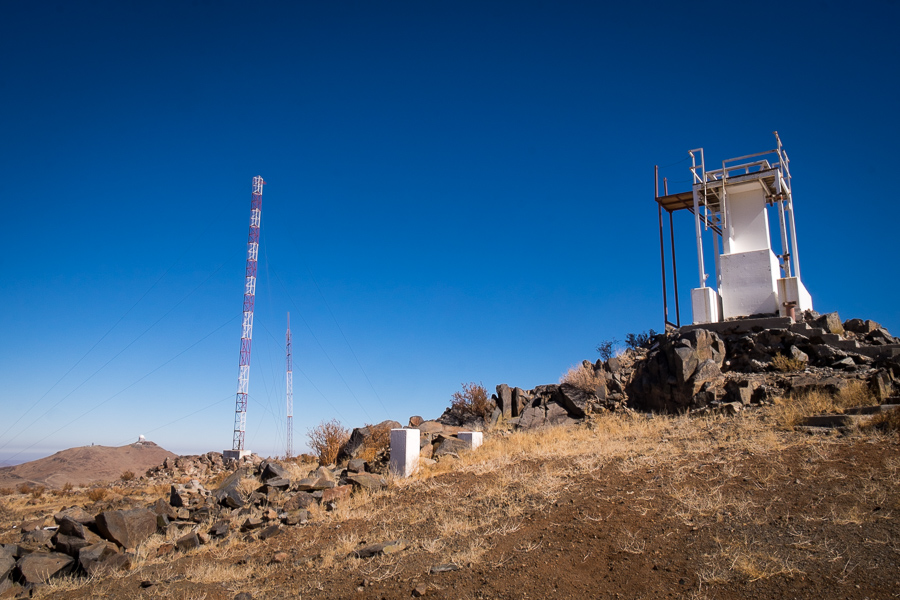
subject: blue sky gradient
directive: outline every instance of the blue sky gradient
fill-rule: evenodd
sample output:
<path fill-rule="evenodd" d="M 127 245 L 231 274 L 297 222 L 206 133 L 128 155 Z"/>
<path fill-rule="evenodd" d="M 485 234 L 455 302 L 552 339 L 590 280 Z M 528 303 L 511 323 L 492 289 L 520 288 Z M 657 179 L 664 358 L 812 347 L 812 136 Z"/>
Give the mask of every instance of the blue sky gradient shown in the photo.
<path fill-rule="evenodd" d="M 773 148 L 777 129 L 790 156 L 803 278 L 818 311 L 874 319 L 900 335 L 895 230 L 900 215 L 892 178 L 900 162 L 898 109 L 899 3 L 878 0 L 853 8 L 835 2 L 755 3 L 752 11 L 718 3 L 470 2 L 8 2 L 3 4 L 0 182 L 7 218 L 4 270 L 0 463 L 16 463 L 76 445 L 125 445 L 142 434 L 176 453 L 195 453 L 230 448 L 237 375 L 245 256 L 252 176 L 266 178 L 246 446 L 266 456 L 284 451 L 284 328 L 290 310 L 294 341 L 295 450 L 304 450 L 306 430 L 331 417 L 347 425 L 439 415 L 463 381 L 524 386 L 553 382 L 572 364 L 595 358 L 599 341 L 662 326 L 661 286 L 652 172 L 659 163 L 673 190 L 688 189 L 687 149 L 703 146 L 709 162 Z M 689 320 L 689 290 L 697 284 L 691 220 L 676 218 L 683 320 Z"/>

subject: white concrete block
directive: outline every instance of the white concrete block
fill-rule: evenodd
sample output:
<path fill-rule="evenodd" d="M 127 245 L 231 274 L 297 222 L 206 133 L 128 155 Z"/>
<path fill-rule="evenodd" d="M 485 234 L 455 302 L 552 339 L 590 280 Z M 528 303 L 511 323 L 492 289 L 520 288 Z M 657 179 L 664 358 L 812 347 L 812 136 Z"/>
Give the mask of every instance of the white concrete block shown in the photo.
<path fill-rule="evenodd" d="M 778 299 L 782 316 L 789 316 L 789 313 L 784 306 L 784 302 L 797 302 L 796 312 L 798 316 L 801 311 L 813 309 L 811 297 L 802 282 L 795 276 L 790 278 L 781 278 L 777 280 Z"/>
<path fill-rule="evenodd" d="M 227 460 L 230 459 L 240 460 L 246 457 L 251 455 L 251 450 L 223 450 L 223 458 Z"/>
<path fill-rule="evenodd" d="M 408 477 L 418 471 L 420 447 L 420 429 L 392 429 L 390 439 L 390 463 L 389 467 L 392 473 L 399 477 Z"/>
<path fill-rule="evenodd" d="M 712 288 L 705 287 L 692 289 L 691 293 L 693 324 L 713 323 L 719 321 L 719 300 L 717 292 Z"/>
<path fill-rule="evenodd" d="M 483 444 L 483 433 L 479 431 L 474 432 L 459 432 L 458 437 L 459 439 L 468 443 L 470 448 L 473 449 L 477 448 Z"/>
<path fill-rule="evenodd" d="M 780 313 L 776 283 L 780 273 L 780 266 L 777 258 L 770 249 L 733 254 L 720 255 L 721 283 L 720 293 L 722 298 L 723 318 L 745 317 L 756 314 L 768 314 Z"/>

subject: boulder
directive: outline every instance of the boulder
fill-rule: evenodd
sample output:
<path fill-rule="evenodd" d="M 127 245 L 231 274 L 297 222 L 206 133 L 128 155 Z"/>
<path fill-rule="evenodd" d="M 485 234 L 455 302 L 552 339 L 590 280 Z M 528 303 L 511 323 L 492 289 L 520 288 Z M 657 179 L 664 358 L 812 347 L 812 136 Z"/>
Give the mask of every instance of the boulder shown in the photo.
<path fill-rule="evenodd" d="M 95 524 L 95 516 L 85 511 L 82 507 L 74 506 L 74 507 L 62 510 L 54 515 L 54 519 L 57 524 L 61 524 L 62 519 L 68 519 L 89 527 L 93 527 Z"/>
<path fill-rule="evenodd" d="M 501 384 L 496 386 L 496 402 L 498 407 L 501 411 L 502 416 L 505 418 L 510 418 L 514 416 L 512 408 L 513 400 L 511 388 L 506 384 Z"/>
<path fill-rule="evenodd" d="M 364 460 L 360 459 L 353 459 L 348 462 L 347 470 L 353 472 L 364 472 L 366 469 L 366 464 Z"/>
<path fill-rule="evenodd" d="M 12 570 L 16 565 L 16 561 L 14 557 L 10 554 L 0 553 L 0 581 L 5 580 L 10 574 Z"/>
<path fill-rule="evenodd" d="M 260 478 L 263 483 L 268 483 L 272 480 L 277 479 L 288 479 L 288 475 L 285 469 L 281 466 L 273 462 L 265 462 L 260 465 L 261 467 Z"/>
<path fill-rule="evenodd" d="M 97 527 L 101 536 L 105 539 L 116 543 L 123 548 L 135 548 L 156 532 L 157 524 L 156 514 L 151 510 L 143 508 L 109 511 L 100 513 L 96 518 Z"/>
<path fill-rule="evenodd" d="M 415 428 L 419 426 L 420 424 L 424 422 L 424 419 L 420 416 L 411 416 L 409 420 L 408 425 L 410 428 Z"/>
<path fill-rule="evenodd" d="M 247 470 L 243 469 L 238 469 L 226 478 L 218 487 L 214 492 L 213 496 L 220 505 L 232 508 L 240 508 L 244 506 L 245 502 L 243 497 L 240 492 L 239 487 L 241 479 L 247 475 Z"/>
<path fill-rule="evenodd" d="M 453 437 L 438 436 L 437 443 L 433 452 L 433 457 L 436 458 L 448 454 L 457 455 L 464 450 L 469 448 L 468 444 L 457 438 Z"/>
<path fill-rule="evenodd" d="M 559 386 L 559 393 L 560 404 L 566 409 L 570 416 L 577 418 L 582 418 L 588 414 L 594 412 L 594 407 L 599 404 L 600 398 L 594 393 L 585 390 L 568 383 L 564 383 Z"/>
<path fill-rule="evenodd" d="M 324 504 L 336 502 L 342 500 L 349 499 L 352 489 L 352 485 L 343 485 L 328 489 L 322 491 L 322 503 Z"/>
<path fill-rule="evenodd" d="M 192 532 L 183 536 L 176 541 L 176 547 L 182 552 L 201 547 L 200 540 L 196 532 Z"/>
<path fill-rule="evenodd" d="M 286 501 L 283 507 L 285 511 L 290 511 L 300 509 L 305 509 L 319 501 L 311 493 L 303 492 L 298 492 Z"/>
<path fill-rule="evenodd" d="M 379 476 L 368 473 L 359 473 L 354 475 L 348 475 L 347 480 L 357 487 L 371 491 L 376 491 L 385 488 L 387 484 L 386 480 Z"/>
<path fill-rule="evenodd" d="M 844 334 L 844 328 L 837 312 L 832 312 L 820 316 L 814 321 L 815 325 L 829 333 L 836 334 Z"/>
<path fill-rule="evenodd" d="M 35 553 L 24 556 L 17 561 L 16 565 L 23 581 L 30 584 L 46 583 L 50 578 L 69 573 L 72 569 L 75 562 L 72 557 L 61 553 L 53 552 L 49 553 Z"/>

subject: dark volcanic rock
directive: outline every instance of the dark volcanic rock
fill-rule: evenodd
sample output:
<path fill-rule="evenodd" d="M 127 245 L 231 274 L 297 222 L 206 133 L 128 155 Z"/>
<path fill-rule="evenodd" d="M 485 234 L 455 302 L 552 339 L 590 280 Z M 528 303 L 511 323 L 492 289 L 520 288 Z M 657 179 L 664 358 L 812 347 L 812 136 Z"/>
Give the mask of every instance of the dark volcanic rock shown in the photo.
<path fill-rule="evenodd" d="M 54 553 L 33 553 L 18 559 L 17 566 L 21 577 L 27 583 L 45 583 L 52 577 L 68 573 L 74 565 L 74 559 L 66 554 Z"/>
<path fill-rule="evenodd" d="M 105 539 L 112 541 L 125 548 L 135 548 L 157 530 L 157 516 L 152 510 L 141 508 L 101 512 L 96 518 L 97 526 L 101 536 Z"/>

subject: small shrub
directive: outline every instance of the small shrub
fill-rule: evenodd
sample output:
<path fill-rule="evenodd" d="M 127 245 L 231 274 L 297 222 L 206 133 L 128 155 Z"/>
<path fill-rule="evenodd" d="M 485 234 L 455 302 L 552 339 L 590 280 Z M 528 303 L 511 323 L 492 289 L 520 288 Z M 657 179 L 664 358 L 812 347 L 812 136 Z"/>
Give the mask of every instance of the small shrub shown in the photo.
<path fill-rule="evenodd" d="M 865 428 L 877 429 L 886 433 L 896 432 L 900 434 L 900 408 L 895 408 L 875 414 L 865 425 Z"/>
<path fill-rule="evenodd" d="M 30 494 L 33 488 L 31 484 L 27 483 L 22 483 L 17 486 L 17 491 L 22 494 Z"/>
<path fill-rule="evenodd" d="M 619 342 L 615 339 L 602 341 L 598 346 L 597 351 L 603 360 L 607 361 L 615 355 L 615 350 L 616 346 Z"/>
<path fill-rule="evenodd" d="M 307 431 L 309 446 L 316 453 L 319 463 L 323 465 L 333 464 L 336 460 L 341 447 L 347 442 L 350 436 L 350 432 L 340 424 L 339 420 L 333 419 L 329 421 L 323 421 L 316 427 Z"/>
<path fill-rule="evenodd" d="M 87 496 L 91 501 L 96 502 L 100 501 L 106 498 L 108 494 L 108 490 L 106 488 L 102 488 L 98 487 L 90 490 L 87 494 Z"/>
<path fill-rule="evenodd" d="M 127 482 L 132 481 L 135 477 L 135 473 L 129 470 L 125 470 L 121 475 L 120 478 L 123 482 Z"/>
<path fill-rule="evenodd" d="M 786 356 L 779 352 L 771 361 L 772 366 L 779 372 L 793 372 L 805 369 L 806 363 L 800 360 Z"/>
<path fill-rule="evenodd" d="M 13 494 L 16 492 L 12 488 L 8 488 L 4 487 L 5 488 L 0 488 L 0 496 L 8 496 Z"/>
<path fill-rule="evenodd" d="M 483 385 L 471 382 L 462 384 L 462 391 L 454 392 L 452 396 L 451 407 L 453 411 L 460 415 L 470 415 L 483 418 L 487 422 L 493 411 L 493 407 L 488 397 L 487 392 Z"/>
<path fill-rule="evenodd" d="M 46 490 L 44 486 L 35 486 L 30 489 L 30 494 L 33 499 L 37 499 L 41 498 Z"/>
<path fill-rule="evenodd" d="M 600 386 L 605 384 L 605 378 L 602 373 L 597 373 L 592 367 L 588 367 L 582 364 L 570 368 L 560 379 L 560 383 L 567 383 L 586 391 L 594 392 Z"/>
<path fill-rule="evenodd" d="M 625 343 L 627 347 L 634 350 L 635 349 L 649 347 L 657 334 L 652 328 L 651 330 L 636 334 L 630 333 L 626 335 Z"/>
<path fill-rule="evenodd" d="M 390 443 L 390 426 L 386 424 L 380 425 L 365 425 L 369 429 L 370 435 L 364 441 L 359 453 L 358 457 L 367 462 L 373 461 L 379 452 L 389 447 Z"/>

